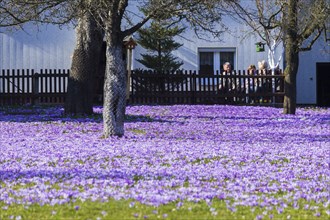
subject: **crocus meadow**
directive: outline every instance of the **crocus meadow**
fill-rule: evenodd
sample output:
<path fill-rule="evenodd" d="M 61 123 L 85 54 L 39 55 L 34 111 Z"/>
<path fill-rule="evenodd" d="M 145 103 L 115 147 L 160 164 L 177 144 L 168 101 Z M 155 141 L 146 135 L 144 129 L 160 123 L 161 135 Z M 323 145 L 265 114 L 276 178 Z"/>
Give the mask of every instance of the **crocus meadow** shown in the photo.
<path fill-rule="evenodd" d="M 206 201 L 211 204 L 213 199 L 225 200 L 228 209 L 235 212 L 238 206 L 260 207 L 281 212 L 288 207 L 314 210 L 317 217 L 319 208 L 326 209 L 326 213 L 330 214 L 329 199 L 330 173 L 329 169 L 330 143 L 330 108 L 298 108 L 296 115 L 284 115 L 281 108 L 265 107 L 213 105 L 179 105 L 175 106 L 128 106 L 126 110 L 125 137 L 102 138 L 102 107 L 94 107 L 94 117 L 72 117 L 64 116 L 62 107 L 0 108 L 0 201 L 7 205 L 16 204 L 63 204 L 78 200 L 107 201 L 111 199 L 128 199 L 155 206 L 175 202 L 180 206 L 182 201 Z M 308 202 L 300 208 L 300 200 Z"/>

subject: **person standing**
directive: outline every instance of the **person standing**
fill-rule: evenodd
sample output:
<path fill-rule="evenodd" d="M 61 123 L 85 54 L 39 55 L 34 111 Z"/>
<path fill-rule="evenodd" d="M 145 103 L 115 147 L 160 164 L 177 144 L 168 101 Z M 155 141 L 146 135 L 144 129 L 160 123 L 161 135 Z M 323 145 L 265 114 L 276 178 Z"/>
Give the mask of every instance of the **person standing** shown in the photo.
<path fill-rule="evenodd" d="M 258 85 L 257 92 L 262 94 L 264 95 L 260 96 L 259 102 L 261 103 L 263 102 L 267 103 L 268 101 L 269 103 L 270 97 L 266 97 L 264 94 L 269 92 L 269 88 L 270 84 L 269 80 L 264 78 L 260 78 L 258 82 Z M 259 75 L 264 76 L 268 75 L 268 64 L 265 60 L 261 60 L 263 61 L 258 62 L 259 71 Z"/>
<path fill-rule="evenodd" d="M 225 102 L 228 103 L 228 102 L 230 103 L 233 99 L 233 97 L 229 97 L 233 89 L 235 88 L 235 85 L 233 85 L 233 80 L 230 78 L 228 77 L 232 75 L 232 67 L 230 63 L 229 62 L 225 62 L 223 65 L 223 71 L 219 81 L 219 90 L 221 93 L 222 94 L 226 94 L 226 97 L 224 97 Z"/>
<path fill-rule="evenodd" d="M 247 78 L 245 82 L 246 95 L 247 94 L 252 94 L 256 92 L 257 90 L 257 79 L 255 78 Z M 257 73 L 256 66 L 252 64 L 248 67 L 247 71 L 247 75 L 249 76 L 253 76 L 257 75 Z M 248 104 L 249 103 L 253 104 L 255 100 L 255 97 L 250 97 L 252 96 L 248 95 L 246 100 Z"/>

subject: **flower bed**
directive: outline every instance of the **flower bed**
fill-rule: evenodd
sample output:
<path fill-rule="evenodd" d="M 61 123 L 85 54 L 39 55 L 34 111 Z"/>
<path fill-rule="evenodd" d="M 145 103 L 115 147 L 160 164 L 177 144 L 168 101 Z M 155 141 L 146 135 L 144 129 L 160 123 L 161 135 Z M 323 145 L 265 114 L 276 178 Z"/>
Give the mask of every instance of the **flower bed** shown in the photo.
<path fill-rule="evenodd" d="M 102 138 L 102 129 L 101 108 L 95 108 L 95 116 L 86 118 L 73 118 L 63 116 L 63 109 L 56 107 L 15 109 L 7 108 L 0 108 L 0 202 L 7 204 L 62 204 L 79 200 L 106 201 L 110 198 L 118 199 L 132 199 L 142 203 L 157 206 L 175 201 L 196 201 L 218 199 L 226 201 L 227 208 L 233 211 L 239 206 L 260 207 L 282 211 L 288 207 L 301 208 L 315 210 L 316 216 L 322 207 L 329 214 L 329 193 L 330 175 L 329 166 L 330 144 L 330 109 L 297 109 L 296 115 L 282 115 L 282 109 L 267 107 L 220 106 L 191 106 L 180 105 L 176 106 L 127 106 L 127 117 L 125 125 L 125 136 L 121 138 L 115 137 L 107 139 Z M 303 207 L 299 207 L 301 200 L 308 201 Z"/>

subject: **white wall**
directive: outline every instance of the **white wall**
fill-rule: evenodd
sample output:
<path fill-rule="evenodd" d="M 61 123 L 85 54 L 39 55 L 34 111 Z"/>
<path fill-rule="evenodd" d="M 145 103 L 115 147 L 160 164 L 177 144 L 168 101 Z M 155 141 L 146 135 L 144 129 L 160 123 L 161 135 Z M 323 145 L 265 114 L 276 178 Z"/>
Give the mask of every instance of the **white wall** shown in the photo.
<path fill-rule="evenodd" d="M 316 67 L 316 63 L 321 62 L 330 62 L 330 44 L 325 41 L 323 35 L 313 46 L 311 51 L 304 52 L 300 52 L 299 61 L 299 67 L 297 77 L 297 104 L 317 104 L 317 84 Z"/>
<path fill-rule="evenodd" d="M 177 37 L 176 41 L 184 44 L 179 49 L 172 54 L 184 61 L 183 69 L 190 70 L 198 70 L 199 66 L 198 48 L 236 48 L 236 54 L 234 66 L 236 70 L 246 70 L 249 65 L 253 64 L 257 66 L 258 61 L 264 60 L 268 60 L 268 49 L 264 52 L 256 52 L 256 47 L 255 43 L 261 41 L 257 36 L 249 34 L 250 30 L 246 27 L 233 21 L 229 20 L 228 21 L 231 27 L 232 27 L 230 31 L 224 32 L 220 39 L 216 39 L 211 36 L 208 37 L 209 40 L 200 39 L 194 34 L 193 30 L 188 30 L 183 34 L 184 38 Z M 134 59 L 141 59 L 140 53 L 145 53 L 146 51 L 138 45 L 134 52 Z M 135 61 L 133 64 L 133 68 L 144 68 L 141 64 Z M 277 52 L 277 58 L 281 55 L 283 50 L 280 45 Z M 223 65 L 218 62 L 214 64 L 219 66 L 217 69 L 220 69 L 220 65 Z M 280 64 L 280 68 L 283 68 L 282 61 Z"/>
<path fill-rule="evenodd" d="M 30 24 L 25 25 L 23 30 L 8 32 L 0 31 L 0 69 L 33 69 L 37 70 L 42 69 L 68 69 L 71 65 L 71 57 L 75 44 L 75 35 L 74 30 L 67 27 L 60 28 L 53 25 L 44 25 L 37 27 Z"/>

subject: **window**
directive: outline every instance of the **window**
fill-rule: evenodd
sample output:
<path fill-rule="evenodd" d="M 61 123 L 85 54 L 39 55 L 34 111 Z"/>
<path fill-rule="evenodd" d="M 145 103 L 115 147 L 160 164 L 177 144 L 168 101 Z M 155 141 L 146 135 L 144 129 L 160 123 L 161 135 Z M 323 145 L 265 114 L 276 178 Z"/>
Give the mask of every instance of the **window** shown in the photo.
<path fill-rule="evenodd" d="M 214 53 L 212 52 L 200 52 L 199 56 L 200 58 L 199 62 L 200 66 L 200 74 L 204 74 L 206 75 L 213 74 L 214 70 Z"/>
<path fill-rule="evenodd" d="M 220 61 L 221 67 L 220 65 L 221 73 L 223 69 L 223 65 L 226 61 L 227 62 L 231 63 L 232 70 L 236 69 L 235 68 L 234 63 L 234 52 L 220 52 Z"/>
<path fill-rule="evenodd" d="M 235 64 L 236 58 L 235 60 L 236 52 L 236 48 L 198 48 L 199 64 L 199 66 L 200 74 L 204 74 L 206 75 L 213 74 L 217 71 L 222 71 L 223 67 L 224 62 L 230 62 L 234 70 L 236 62 Z"/>

